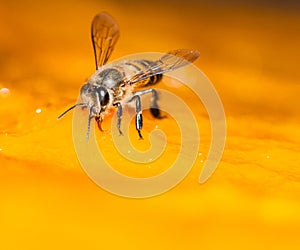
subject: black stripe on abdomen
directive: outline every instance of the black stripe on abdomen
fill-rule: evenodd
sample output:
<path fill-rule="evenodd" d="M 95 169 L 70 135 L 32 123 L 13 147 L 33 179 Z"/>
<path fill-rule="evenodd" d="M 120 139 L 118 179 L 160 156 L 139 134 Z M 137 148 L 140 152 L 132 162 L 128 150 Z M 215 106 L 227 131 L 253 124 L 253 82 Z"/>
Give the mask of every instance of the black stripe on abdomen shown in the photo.
<path fill-rule="evenodd" d="M 146 82 L 144 86 L 148 86 L 153 85 L 157 83 L 161 80 L 163 75 L 161 74 L 156 74 L 154 75 L 153 75 L 148 78 L 148 82 L 147 83 Z M 147 69 L 149 67 L 151 67 L 155 65 L 156 64 L 152 61 L 146 60 L 137 60 L 136 62 L 140 63 L 142 68 Z M 149 74 L 155 73 L 156 69 L 155 71 L 150 71 Z M 159 68 L 156 70 L 159 71 Z"/>

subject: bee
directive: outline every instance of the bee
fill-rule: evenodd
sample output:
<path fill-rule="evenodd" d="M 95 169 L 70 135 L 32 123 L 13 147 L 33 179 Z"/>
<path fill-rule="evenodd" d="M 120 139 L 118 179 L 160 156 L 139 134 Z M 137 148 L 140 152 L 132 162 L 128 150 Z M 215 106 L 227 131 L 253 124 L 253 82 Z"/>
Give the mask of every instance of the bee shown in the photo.
<path fill-rule="evenodd" d="M 121 122 L 124 105 L 131 102 L 135 102 L 136 112 L 135 126 L 138 133 L 139 139 L 143 139 L 141 132 L 143 121 L 141 103 L 141 95 L 148 94 L 152 94 L 150 109 L 151 114 L 156 118 L 160 119 L 164 117 L 161 114 L 158 104 L 158 93 L 152 86 L 160 81 L 164 73 L 183 67 L 194 61 L 199 57 L 200 53 L 195 50 L 180 49 L 170 51 L 154 61 L 144 60 L 125 60 L 114 63 L 106 64 L 111 54 L 120 35 L 119 28 L 115 20 L 107 12 L 101 12 L 94 17 L 91 26 L 91 36 L 96 66 L 96 71 L 81 88 L 80 95 L 82 102 L 77 103 L 62 113 L 58 118 L 59 119 L 71 110 L 77 107 L 87 108 L 89 113 L 88 117 L 86 138 L 88 141 L 90 130 L 90 125 L 93 117 L 97 123 L 99 130 L 103 131 L 101 124 L 109 111 L 113 108 L 117 109 L 117 126 L 120 135 L 123 135 L 121 128 Z"/>

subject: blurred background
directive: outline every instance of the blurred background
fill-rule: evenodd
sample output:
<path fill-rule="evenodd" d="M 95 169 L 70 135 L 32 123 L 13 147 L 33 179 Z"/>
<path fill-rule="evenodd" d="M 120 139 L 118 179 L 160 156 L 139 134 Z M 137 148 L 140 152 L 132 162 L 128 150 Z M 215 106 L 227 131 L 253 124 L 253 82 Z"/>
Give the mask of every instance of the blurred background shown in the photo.
<path fill-rule="evenodd" d="M 42 1 L 0 1 L 0 220 L 0 249 L 128 249 L 219 249 L 258 249 L 262 248 L 283 249 L 295 249 L 299 246 L 300 214 L 300 183 L 299 154 L 300 131 L 299 110 L 300 4 L 296 1 L 198 1 L 194 0 L 178 1 L 138 1 L 134 0 L 90 1 Z M 222 162 L 213 176 L 204 184 L 197 183 L 209 145 L 209 121 L 204 111 L 199 126 L 202 134 L 199 157 L 194 168 L 184 181 L 167 193 L 150 199 L 135 200 L 123 198 L 107 193 L 93 183 L 82 170 L 76 156 L 72 142 L 72 115 L 67 116 L 64 120 L 56 121 L 57 115 L 75 102 L 81 86 L 94 71 L 95 66 L 90 37 L 90 23 L 95 14 L 104 10 L 108 12 L 118 21 L 121 34 L 111 60 L 133 53 L 144 52 L 164 52 L 179 48 L 198 49 L 202 56 L 195 63 L 209 78 L 218 92 L 223 103 L 227 119 L 227 142 Z"/>

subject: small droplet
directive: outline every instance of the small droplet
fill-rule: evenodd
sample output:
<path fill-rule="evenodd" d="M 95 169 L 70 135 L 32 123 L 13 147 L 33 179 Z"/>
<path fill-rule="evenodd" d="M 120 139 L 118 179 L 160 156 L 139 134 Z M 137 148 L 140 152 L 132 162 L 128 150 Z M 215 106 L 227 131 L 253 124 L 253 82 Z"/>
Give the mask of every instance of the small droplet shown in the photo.
<path fill-rule="evenodd" d="M 201 163 L 203 163 L 203 160 L 200 160 Z"/>
<path fill-rule="evenodd" d="M 155 128 L 158 129 L 158 125 L 156 125 Z"/>
<path fill-rule="evenodd" d="M 0 148 L 0 151 L 2 151 L 2 148 Z"/>
<path fill-rule="evenodd" d="M 202 155 L 201 151 L 198 155 L 198 156 L 202 156 Z"/>
<path fill-rule="evenodd" d="M 129 151 L 128 149 L 128 153 L 131 153 L 130 149 Z"/>
<path fill-rule="evenodd" d="M 268 159 L 270 159 L 270 156 L 268 155 L 265 157 Z"/>
<path fill-rule="evenodd" d="M 39 108 L 38 108 L 34 111 L 38 114 L 39 114 L 43 111 Z"/>
<path fill-rule="evenodd" d="M 7 88 L 1 88 L 0 91 L 0 96 L 4 98 L 8 97 L 9 95 L 10 97 L 10 90 Z"/>

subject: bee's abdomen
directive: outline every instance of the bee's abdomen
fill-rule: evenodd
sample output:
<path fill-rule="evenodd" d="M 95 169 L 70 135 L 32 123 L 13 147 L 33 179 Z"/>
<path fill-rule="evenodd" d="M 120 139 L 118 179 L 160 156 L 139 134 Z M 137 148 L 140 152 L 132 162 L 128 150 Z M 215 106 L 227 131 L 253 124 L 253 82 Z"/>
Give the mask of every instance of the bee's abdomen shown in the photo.
<path fill-rule="evenodd" d="M 153 75 L 149 78 L 149 82 L 145 85 L 149 86 L 147 85 L 151 85 L 155 84 L 161 80 L 163 75 L 161 74 L 155 74 L 157 75 Z"/>
<path fill-rule="evenodd" d="M 147 77 L 148 81 L 145 85 L 146 86 L 155 84 L 160 81 L 163 75 L 161 74 L 155 74 L 153 75 L 148 78 Z M 152 61 L 144 60 L 138 60 L 140 61 L 136 61 L 138 62 L 146 68 L 144 69 L 155 66 L 156 63 Z M 160 71 L 160 69 L 158 68 L 156 69 L 154 70 L 156 71 L 150 71 L 149 74 L 150 75 L 156 72 Z"/>
<path fill-rule="evenodd" d="M 142 72 L 149 75 L 149 77 L 144 79 L 145 80 L 140 81 L 138 85 L 147 86 L 153 85 L 157 83 L 161 80 L 163 75 L 161 74 L 155 74 L 161 70 L 157 67 L 156 69 L 155 64 L 155 62 L 147 60 L 136 60 L 132 61 L 129 61 L 126 63 L 127 65 L 135 68 L 137 72 Z M 150 70 L 148 69 L 152 68 L 155 70 Z"/>

